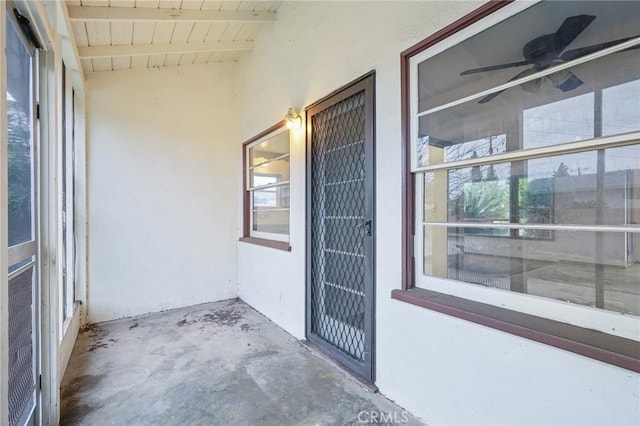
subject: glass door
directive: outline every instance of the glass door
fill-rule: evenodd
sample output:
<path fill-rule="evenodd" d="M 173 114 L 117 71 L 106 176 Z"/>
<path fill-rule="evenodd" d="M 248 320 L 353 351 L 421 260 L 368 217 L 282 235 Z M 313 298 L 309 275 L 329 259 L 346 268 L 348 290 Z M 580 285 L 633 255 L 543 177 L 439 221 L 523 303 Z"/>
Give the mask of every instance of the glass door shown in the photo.
<path fill-rule="evenodd" d="M 9 399 L 9 422 L 10 426 L 30 424 L 34 422 L 37 394 L 38 360 L 37 351 L 38 280 L 36 230 L 36 208 L 34 122 L 35 110 L 34 91 L 35 50 L 22 34 L 13 18 L 14 12 L 8 9 L 6 27 L 7 85 L 8 181 L 8 259 L 9 305 L 8 309 L 9 323 L 9 375 L 8 379 Z"/>

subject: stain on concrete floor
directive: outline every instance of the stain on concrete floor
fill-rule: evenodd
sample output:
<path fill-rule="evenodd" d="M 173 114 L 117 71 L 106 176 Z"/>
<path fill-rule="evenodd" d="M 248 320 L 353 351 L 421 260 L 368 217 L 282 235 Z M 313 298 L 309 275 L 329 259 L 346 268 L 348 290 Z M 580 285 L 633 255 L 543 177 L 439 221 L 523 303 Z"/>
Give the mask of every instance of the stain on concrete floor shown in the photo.
<path fill-rule="evenodd" d="M 270 321 L 241 301 L 231 300 L 186 308 L 90 326 L 80 334 L 62 385 L 62 425 L 347 425 L 370 424 L 423 424 L 381 395 L 369 392 L 346 374 L 313 353 Z M 372 423 L 372 417 L 387 419 Z"/>

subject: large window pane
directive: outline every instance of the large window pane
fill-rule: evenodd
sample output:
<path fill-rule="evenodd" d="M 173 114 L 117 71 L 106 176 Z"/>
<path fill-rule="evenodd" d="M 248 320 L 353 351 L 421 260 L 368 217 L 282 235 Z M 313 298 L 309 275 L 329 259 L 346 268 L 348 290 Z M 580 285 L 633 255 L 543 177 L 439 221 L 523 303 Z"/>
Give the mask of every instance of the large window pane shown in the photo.
<path fill-rule="evenodd" d="M 578 225 L 605 225 L 620 226 L 636 224 L 640 221 L 640 204 L 637 199 L 640 192 L 640 144 L 628 146 L 527 160 L 470 167 L 424 174 L 424 222 L 463 222 L 497 224 L 504 223 Z M 486 233 L 493 235 L 511 235 L 508 230 L 478 228 L 465 232 Z M 549 231 L 537 230 L 522 230 L 522 237 L 551 237 Z"/>
<path fill-rule="evenodd" d="M 284 185 L 264 189 L 252 191 L 253 219 L 253 231 L 281 234 L 287 235 L 289 231 L 289 185 Z"/>
<path fill-rule="evenodd" d="M 274 161 L 271 161 L 255 167 L 250 170 L 250 187 L 257 187 L 270 184 L 289 181 L 289 157 Z"/>
<path fill-rule="evenodd" d="M 563 92 L 551 86 L 542 88 L 536 93 L 526 92 L 517 87 L 508 90 L 485 104 L 475 100 L 420 117 L 418 123 L 416 162 L 418 167 L 494 155 L 503 153 L 580 141 L 638 130 L 640 115 L 640 79 L 640 62 L 633 53 L 621 52 L 573 68 L 574 73 L 589 80 L 574 90 Z M 607 75 L 606 79 L 596 78 L 600 74 Z"/>
<path fill-rule="evenodd" d="M 465 228 L 424 226 L 424 256 L 423 273 L 429 276 L 451 279 L 479 285 L 530 294 L 628 314 L 640 315 L 640 253 L 628 250 L 639 242 L 636 235 L 628 233 L 600 233 L 581 231 L 555 231 L 553 240 L 525 240 L 517 238 L 495 238 L 488 236 L 469 234 Z M 520 234 L 519 230 L 515 230 L 515 235 Z"/>
<path fill-rule="evenodd" d="M 251 167 L 259 165 L 267 161 L 269 161 L 289 153 L 289 131 L 283 131 L 270 138 L 263 141 L 249 148 L 249 164 Z"/>
<path fill-rule="evenodd" d="M 603 90 L 602 126 L 602 135 L 605 136 L 630 132 L 640 130 L 640 80 L 634 80 L 627 83 L 613 86 Z"/>
<path fill-rule="evenodd" d="M 253 231 L 287 235 L 289 232 L 289 209 L 283 210 L 258 209 L 253 212 Z"/>
<path fill-rule="evenodd" d="M 8 22 L 6 47 L 7 63 L 7 116 L 8 150 L 8 236 L 9 246 L 33 240 L 33 222 L 32 218 L 33 200 L 33 164 L 31 82 L 31 59 L 30 55 L 19 38 L 12 24 Z"/>
<path fill-rule="evenodd" d="M 496 25 L 418 64 L 418 112 L 425 111 L 505 83 L 517 76 L 523 77 L 527 74 L 556 65 L 594 51 L 590 50 L 576 51 L 576 49 L 597 45 L 606 42 L 614 42 L 639 35 L 637 18 L 640 13 L 640 3 L 631 1 L 625 2 L 616 2 L 614 7 L 610 1 L 543 1 Z M 610 78 L 609 74 L 617 71 L 613 66 L 598 74 L 572 72 L 585 84 L 595 84 Z M 554 81 L 548 78 L 541 84 L 534 81 L 521 88 L 530 92 L 543 91 L 562 82 L 568 76 L 559 74 L 553 77 Z M 555 36 L 559 31 L 564 34 L 571 33 L 572 37 L 563 37 L 559 44 Z M 627 56 L 637 61 L 637 54 L 632 51 L 617 54 Z M 559 30 L 566 21 L 566 26 L 577 28 L 575 32 Z M 495 65 L 513 64 L 514 66 L 489 69 Z M 494 101 L 500 103 L 507 100 L 502 95 Z M 523 91 L 516 87 L 509 92 Z M 551 35 L 546 40 L 540 37 Z"/>

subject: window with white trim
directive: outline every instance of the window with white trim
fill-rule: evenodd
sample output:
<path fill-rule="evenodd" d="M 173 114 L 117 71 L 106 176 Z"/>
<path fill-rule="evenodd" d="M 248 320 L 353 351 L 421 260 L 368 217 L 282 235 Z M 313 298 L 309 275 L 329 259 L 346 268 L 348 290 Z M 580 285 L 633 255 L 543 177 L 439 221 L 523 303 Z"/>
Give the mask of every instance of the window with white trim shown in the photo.
<path fill-rule="evenodd" d="M 413 236 L 414 287 L 532 315 L 636 341 L 640 335 L 640 119 L 640 4 L 636 2 L 575 1 L 569 2 L 542 1 L 537 3 L 515 2 L 457 31 L 447 37 L 407 56 L 409 165 L 415 190 Z"/>
<path fill-rule="evenodd" d="M 245 216 L 248 227 L 245 237 L 283 242 L 289 242 L 289 205 L 290 191 L 289 183 L 290 175 L 289 154 L 290 132 L 286 127 L 276 126 L 275 130 L 270 131 L 266 134 L 244 144 L 245 153 L 246 211 Z"/>

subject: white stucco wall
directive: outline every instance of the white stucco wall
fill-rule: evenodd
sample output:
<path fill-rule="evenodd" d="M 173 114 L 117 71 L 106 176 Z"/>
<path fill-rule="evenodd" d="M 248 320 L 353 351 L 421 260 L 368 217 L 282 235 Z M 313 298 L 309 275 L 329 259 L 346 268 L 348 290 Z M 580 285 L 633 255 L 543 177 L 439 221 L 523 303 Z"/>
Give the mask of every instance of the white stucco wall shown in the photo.
<path fill-rule="evenodd" d="M 390 299 L 391 290 L 400 287 L 401 267 L 401 173 L 400 52 L 479 6 L 479 2 L 374 2 L 370 3 L 314 2 L 285 2 L 279 10 L 277 22 L 263 31 L 257 39 L 254 51 L 240 59 L 238 76 L 240 122 L 237 154 L 239 159 L 240 143 L 280 120 L 290 106 L 301 109 L 371 70 L 376 70 L 376 89 L 377 293 L 377 384 L 383 393 L 431 424 L 639 424 L 640 375 L 551 347 Z M 304 190 L 304 134 L 293 140 L 291 156 L 291 253 L 240 243 L 238 249 L 240 296 L 295 336 L 304 338 L 305 287 Z"/>
<path fill-rule="evenodd" d="M 237 295 L 236 218 L 238 164 L 236 160 L 237 120 L 236 63 L 227 63 L 174 68 L 122 71 L 90 74 L 87 79 L 88 125 L 89 275 L 88 306 L 89 322 L 96 322 L 234 297 Z"/>

